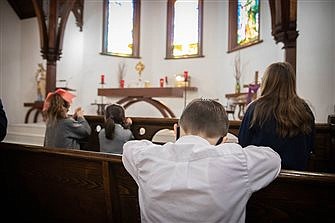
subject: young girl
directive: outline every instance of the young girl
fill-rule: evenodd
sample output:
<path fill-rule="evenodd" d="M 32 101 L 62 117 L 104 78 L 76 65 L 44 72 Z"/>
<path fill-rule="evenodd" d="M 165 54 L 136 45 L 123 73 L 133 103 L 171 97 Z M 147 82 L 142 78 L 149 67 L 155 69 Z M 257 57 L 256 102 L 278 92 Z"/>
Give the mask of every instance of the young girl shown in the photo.
<path fill-rule="evenodd" d="M 80 149 L 79 141 L 89 136 L 91 132 L 91 128 L 86 120 L 83 115 L 83 111 L 80 107 L 75 110 L 73 117 L 69 117 L 67 114 L 72 100 L 75 96 L 69 92 L 62 89 L 59 89 L 54 92 L 49 93 L 44 103 L 43 111 L 46 116 L 46 131 L 45 135 L 44 146 L 49 147 L 54 147 L 74 149 Z"/>
<path fill-rule="evenodd" d="M 244 147 L 248 145 L 264 146 L 268 146 L 278 152 L 282 160 L 282 169 L 305 170 L 314 142 L 315 121 L 313 113 L 306 102 L 297 95 L 296 90 L 296 80 L 295 73 L 291 65 L 285 62 L 272 63 L 266 70 L 264 74 L 261 92 L 261 97 L 249 105 L 240 127 L 238 139 L 240 144 Z"/>
<path fill-rule="evenodd" d="M 129 118 L 125 118 L 125 112 L 123 107 L 117 104 L 112 104 L 107 107 L 105 111 L 105 128 L 100 131 L 99 134 L 100 151 L 103 152 L 123 154 L 123 147 L 124 143 L 135 138 L 129 128 L 133 121 Z"/>

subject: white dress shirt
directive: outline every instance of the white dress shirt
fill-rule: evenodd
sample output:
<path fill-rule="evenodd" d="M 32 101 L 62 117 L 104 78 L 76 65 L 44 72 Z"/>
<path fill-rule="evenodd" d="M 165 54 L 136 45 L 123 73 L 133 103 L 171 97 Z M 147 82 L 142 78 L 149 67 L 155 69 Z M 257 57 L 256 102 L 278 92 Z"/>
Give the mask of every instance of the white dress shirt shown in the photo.
<path fill-rule="evenodd" d="M 281 160 L 278 154 L 268 147 L 261 147 L 249 146 L 243 149 L 240 145 L 233 143 L 225 143 L 218 146 L 210 145 L 208 141 L 198 136 L 183 136 L 174 143 L 169 142 L 163 145 L 158 145 L 146 140 L 138 140 L 130 141 L 125 144 L 122 160 L 125 167 L 137 183 L 139 187 L 139 200 L 142 222 L 165 223 L 175 223 L 188 222 L 192 223 L 217 222 L 232 223 L 245 222 L 245 211 L 247 202 L 252 193 L 264 187 L 276 178 L 280 171 Z"/>

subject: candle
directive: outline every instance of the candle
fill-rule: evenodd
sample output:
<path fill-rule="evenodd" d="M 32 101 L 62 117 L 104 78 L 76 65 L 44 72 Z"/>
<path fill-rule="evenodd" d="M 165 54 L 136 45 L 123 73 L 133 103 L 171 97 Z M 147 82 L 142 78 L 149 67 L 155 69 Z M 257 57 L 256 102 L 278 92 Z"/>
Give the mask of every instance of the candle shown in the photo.
<path fill-rule="evenodd" d="M 104 81 L 104 74 L 102 74 L 101 77 L 101 84 L 102 84 L 106 83 Z"/>
<path fill-rule="evenodd" d="M 188 81 L 188 71 L 184 71 L 184 80 L 185 82 Z"/>
<path fill-rule="evenodd" d="M 124 80 L 122 78 L 120 81 L 120 88 L 124 88 Z"/>
<path fill-rule="evenodd" d="M 164 87 L 164 79 L 162 78 L 160 78 L 160 87 Z"/>

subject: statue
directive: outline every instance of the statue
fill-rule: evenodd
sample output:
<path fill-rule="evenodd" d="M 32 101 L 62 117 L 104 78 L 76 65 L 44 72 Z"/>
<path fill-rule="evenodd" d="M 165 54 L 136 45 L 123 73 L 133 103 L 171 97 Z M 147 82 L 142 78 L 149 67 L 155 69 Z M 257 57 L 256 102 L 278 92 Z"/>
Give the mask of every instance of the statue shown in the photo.
<path fill-rule="evenodd" d="M 35 75 L 35 79 L 37 84 L 37 101 L 43 101 L 45 99 L 46 95 L 46 70 L 44 68 L 42 63 L 39 63 L 38 66 L 38 68 Z"/>

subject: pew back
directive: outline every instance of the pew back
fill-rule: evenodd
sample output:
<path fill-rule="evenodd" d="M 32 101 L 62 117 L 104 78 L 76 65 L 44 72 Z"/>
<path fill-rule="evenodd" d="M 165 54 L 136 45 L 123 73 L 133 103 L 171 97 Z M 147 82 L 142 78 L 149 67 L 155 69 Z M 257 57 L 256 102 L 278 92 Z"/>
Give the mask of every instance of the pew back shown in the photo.
<path fill-rule="evenodd" d="M 335 138 L 335 129 L 328 124 L 322 123 L 316 123 L 316 130 L 314 151 L 310 158 L 307 170 L 309 171 L 324 172 L 335 173 L 335 140 L 331 140 L 332 137 Z M 132 117 L 133 123 L 131 127 L 131 131 L 133 132 L 135 139 L 145 139 L 152 140 L 154 136 L 159 130 L 166 129 L 173 129 L 173 125 L 179 121 L 175 118 L 152 118 Z M 83 144 L 82 149 L 84 150 L 99 151 L 99 147 L 98 132 L 96 131 L 97 127 L 102 128 L 104 127 L 104 116 L 85 116 L 89 123 L 92 129 L 92 134 L 87 140 L 87 142 Z M 230 121 L 229 126 L 229 132 L 237 136 L 240 128 L 241 121 Z"/>
<path fill-rule="evenodd" d="M 0 175 L 2 182 L 0 190 L 2 207 L 6 207 L 3 211 L 12 221 L 37 222 L 140 222 L 140 211 L 138 201 L 137 186 L 135 182 L 122 165 L 121 156 L 117 155 L 87 151 L 83 151 L 47 148 L 6 143 L 0 143 Z M 335 215 L 335 174 L 330 174 L 282 170 L 278 178 L 265 188 L 253 194 L 247 205 L 247 222 L 333 222 Z"/>

